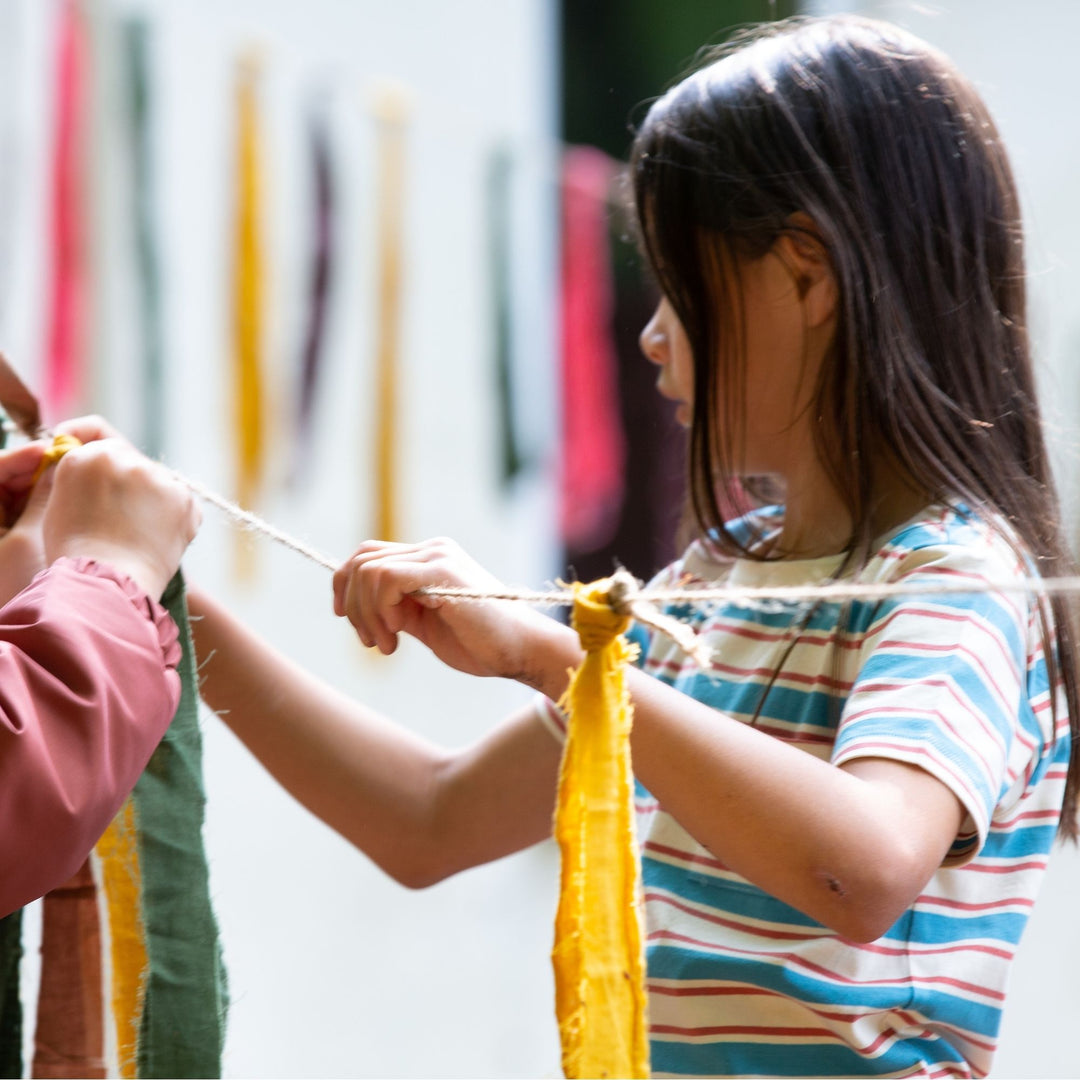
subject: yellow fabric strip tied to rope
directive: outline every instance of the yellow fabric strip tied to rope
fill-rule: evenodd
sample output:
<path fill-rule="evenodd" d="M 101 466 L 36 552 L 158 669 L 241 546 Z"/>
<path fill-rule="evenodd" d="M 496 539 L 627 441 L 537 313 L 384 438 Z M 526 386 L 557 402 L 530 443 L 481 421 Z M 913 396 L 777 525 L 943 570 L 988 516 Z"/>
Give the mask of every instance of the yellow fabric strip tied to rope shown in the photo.
<path fill-rule="evenodd" d="M 38 465 L 32 478 L 32 483 L 36 483 L 49 466 L 56 464 L 70 450 L 83 445 L 75 436 L 60 434 L 55 436 L 50 446 L 46 449 L 42 458 Z"/>
<path fill-rule="evenodd" d="M 609 597 L 610 579 L 589 584 L 575 583 L 572 621 L 587 654 L 560 703 L 569 715 L 568 734 L 560 770 L 554 832 L 562 854 L 560 893 L 553 958 L 563 1069 L 566 1077 L 649 1077 L 649 1060 L 640 902 L 640 872 L 634 825 L 630 737 L 632 710 L 625 684 L 624 665 L 634 654 L 623 636 L 630 618 L 613 610 Z"/>

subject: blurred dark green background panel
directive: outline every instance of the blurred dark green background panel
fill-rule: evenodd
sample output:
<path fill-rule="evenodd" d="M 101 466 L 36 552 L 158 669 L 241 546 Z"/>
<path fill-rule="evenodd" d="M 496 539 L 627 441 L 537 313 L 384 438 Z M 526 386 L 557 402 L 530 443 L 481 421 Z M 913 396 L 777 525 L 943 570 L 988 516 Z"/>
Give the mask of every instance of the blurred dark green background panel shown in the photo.
<path fill-rule="evenodd" d="M 561 11 L 563 104 L 562 108 L 563 138 L 568 142 L 596 145 L 618 158 L 624 158 L 630 143 L 629 125 L 641 103 L 658 95 L 692 64 L 700 48 L 723 41 L 735 27 L 787 17 L 797 12 L 797 0 L 563 0 Z"/>

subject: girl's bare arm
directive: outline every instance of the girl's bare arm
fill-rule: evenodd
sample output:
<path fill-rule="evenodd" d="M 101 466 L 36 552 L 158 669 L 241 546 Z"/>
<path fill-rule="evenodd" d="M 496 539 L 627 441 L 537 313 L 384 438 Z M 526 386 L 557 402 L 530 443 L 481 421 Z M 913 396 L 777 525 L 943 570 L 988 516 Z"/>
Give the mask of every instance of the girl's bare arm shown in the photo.
<path fill-rule="evenodd" d="M 202 662 L 202 696 L 279 782 L 305 806 L 367 854 L 390 875 L 409 887 L 424 887 L 466 867 L 488 862 L 549 836 L 560 748 L 530 709 L 513 716 L 472 747 L 457 751 L 443 750 L 329 687 L 281 655 L 197 587 L 189 588 L 189 602 L 197 654 Z"/>
<path fill-rule="evenodd" d="M 867 759 L 836 767 L 739 721 L 734 720 L 634 669 L 628 672 L 635 711 L 632 745 L 636 775 L 686 830 L 736 873 L 847 937 L 869 941 L 881 935 L 916 898 L 947 853 L 962 821 L 961 803 L 945 785 L 922 769 L 886 759 Z M 399 633 L 409 633 L 428 645 L 448 664 L 471 673 L 510 676 L 558 699 L 581 652 L 574 632 L 524 607 L 501 602 L 445 603 L 417 592 L 426 586 L 463 585 L 483 590 L 491 579 L 451 542 L 439 540 L 417 545 L 366 544 L 335 575 L 335 610 L 349 617 L 363 641 L 392 652 Z"/>

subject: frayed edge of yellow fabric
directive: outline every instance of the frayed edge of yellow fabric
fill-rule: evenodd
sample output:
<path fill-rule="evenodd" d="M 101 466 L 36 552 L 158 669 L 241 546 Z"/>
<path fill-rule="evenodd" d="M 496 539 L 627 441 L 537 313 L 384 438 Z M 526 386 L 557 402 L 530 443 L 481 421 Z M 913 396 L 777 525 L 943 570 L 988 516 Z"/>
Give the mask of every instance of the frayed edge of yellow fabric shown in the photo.
<path fill-rule="evenodd" d="M 630 619 L 612 610 L 607 598 L 608 580 L 587 584 L 576 584 L 573 624 L 587 653 L 560 703 L 569 716 L 567 741 L 561 762 L 554 831 L 562 856 L 560 893 L 552 955 L 556 981 L 556 1012 L 560 1030 L 563 1070 L 567 1077 L 646 1077 L 650 1074 L 640 894 L 640 869 L 634 824 L 633 783 L 629 742 L 633 712 L 625 684 L 624 667 L 637 653 L 622 637 Z"/>
<path fill-rule="evenodd" d="M 138 1038 L 144 1005 L 148 966 L 148 959 L 142 915 L 142 885 L 133 799 L 129 797 L 96 846 L 95 852 L 99 859 L 109 935 L 111 1001 L 117 1047 L 117 1056 L 120 1076 L 126 1080 L 133 1080 L 137 1075 Z"/>

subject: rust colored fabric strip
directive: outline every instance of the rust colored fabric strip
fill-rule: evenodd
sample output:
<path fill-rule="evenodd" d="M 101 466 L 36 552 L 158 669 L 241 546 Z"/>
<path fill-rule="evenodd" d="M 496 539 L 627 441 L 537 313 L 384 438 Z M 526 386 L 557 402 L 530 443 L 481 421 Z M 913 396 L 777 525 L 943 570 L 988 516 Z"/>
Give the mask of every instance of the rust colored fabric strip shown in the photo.
<path fill-rule="evenodd" d="M 42 965 L 34 1055 L 31 1075 L 36 1078 L 105 1078 L 101 936 L 95 883 L 88 860 L 67 883 L 46 895 L 43 902 Z"/>

